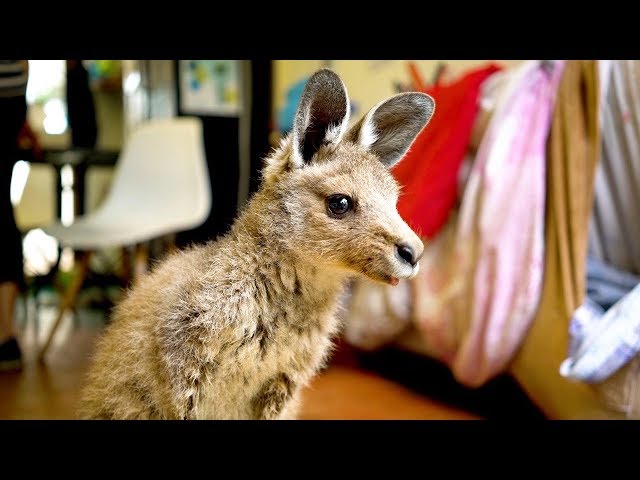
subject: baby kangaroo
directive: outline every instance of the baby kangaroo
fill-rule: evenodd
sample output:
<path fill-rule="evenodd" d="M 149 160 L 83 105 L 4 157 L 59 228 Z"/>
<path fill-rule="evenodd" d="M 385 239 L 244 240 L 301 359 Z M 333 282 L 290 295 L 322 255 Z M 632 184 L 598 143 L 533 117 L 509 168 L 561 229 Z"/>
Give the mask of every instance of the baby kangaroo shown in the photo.
<path fill-rule="evenodd" d="M 336 313 L 343 287 L 350 276 L 359 275 L 393 285 L 416 274 L 424 244 L 396 211 L 399 188 L 388 169 L 400 160 L 434 112 L 434 100 L 422 93 L 401 93 L 376 105 L 349 129 L 350 106 L 344 83 L 334 72 L 324 69 L 315 73 L 307 83 L 297 110 L 292 131 L 266 159 L 260 188 L 239 215 L 229 233 L 215 241 L 170 255 L 135 285 L 115 309 L 113 319 L 99 342 L 78 411 L 80 418 L 113 419 L 295 419 L 300 390 L 318 372 L 326 359 L 339 325 Z"/>

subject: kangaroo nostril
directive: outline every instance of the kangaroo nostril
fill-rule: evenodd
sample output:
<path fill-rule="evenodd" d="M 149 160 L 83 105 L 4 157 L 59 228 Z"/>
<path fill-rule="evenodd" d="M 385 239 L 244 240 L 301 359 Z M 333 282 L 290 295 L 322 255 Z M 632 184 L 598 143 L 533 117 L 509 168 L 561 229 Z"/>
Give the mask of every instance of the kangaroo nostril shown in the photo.
<path fill-rule="evenodd" d="M 414 267 L 417 262 L 413 249 L 407 245 L 400 245 L 396 244 L 396 250 L 398 254 L 402 259 Z"/>

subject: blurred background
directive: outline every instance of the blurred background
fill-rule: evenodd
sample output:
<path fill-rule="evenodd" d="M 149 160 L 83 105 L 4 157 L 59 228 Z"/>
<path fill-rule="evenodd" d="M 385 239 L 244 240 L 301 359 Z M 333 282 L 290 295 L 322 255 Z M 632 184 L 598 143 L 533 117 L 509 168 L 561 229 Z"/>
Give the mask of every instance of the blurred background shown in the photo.
<path fill-rule="evenodd" d="M 436 114 L 393 173 L 404 189 L 397 209 L 425 241 L 426 249 L 419 276 L 392 288 L 355 280 L 344 300 L 343 327 L 331 363 L 305 392 L 301 419 L 366 419 L 637 418 L 640 414 L 637 352 L 640 348 L 637 281 L 640 270 L 636 209 L 640 206 L 640 95 L 638 62 L 582 60 L 29 60 L 26 121 L 10 159 L 10 200 L 21 242 L 23 278 L 14 287 L 0 281 L 2 307 L 21 349 L 21 367 L 0 372 L 0 419 L 71 419 L 95 343 L 124 290 L 154 262 L 173 250 L 212 239 L 226 232 L 239 209 L 259 186 L 262 160 L 291 128 L 294 112 L 308 76 L 321 67 L 332 68 L 343 78 L 349 93 L 353 123 L 381 100 L 404 91 L 424 91 L 436 100 Z M 153 127 L 183 117 L 196 118 L 202 158 L 168 154 L 154 150 Z M 171 213 L 156 199 L 162 195 L 171 202 Z M 134 216 L 136 208 L 146 212 L 143 223 Z"/>

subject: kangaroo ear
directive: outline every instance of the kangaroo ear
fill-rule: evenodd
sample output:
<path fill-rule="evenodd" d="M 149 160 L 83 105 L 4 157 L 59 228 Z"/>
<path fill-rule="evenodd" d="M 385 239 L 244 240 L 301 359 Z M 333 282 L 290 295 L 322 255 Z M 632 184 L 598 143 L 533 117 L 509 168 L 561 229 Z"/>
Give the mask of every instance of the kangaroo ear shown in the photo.
<path fill-rule="evenodd" d="M 356 124 L 350 129 L 345 138 L 366 147 L 378 156 L 383 164 L 389 169 L 396 164 L 405 154 L 421 130 L 427 125 L 435 110 L 435 103 L 432 97 L 424 93 L 410 92 L 396 95 L 376 105 Z"/>
<path fill-rule="evenodd" d="M 292 135 L 293 144 L 292 155 L 292 161 L 297 167 L 301 167 L 308 163 L 317 151 L 323 144 L 336 143 L 340 141 L 346 130 L 350 113 L 350 108 L 346 89 L 340 77 L 333 71 L 326 69 L 322 69 L 313 74 L 307 82 L 301 97 L 294 120 Z"/>

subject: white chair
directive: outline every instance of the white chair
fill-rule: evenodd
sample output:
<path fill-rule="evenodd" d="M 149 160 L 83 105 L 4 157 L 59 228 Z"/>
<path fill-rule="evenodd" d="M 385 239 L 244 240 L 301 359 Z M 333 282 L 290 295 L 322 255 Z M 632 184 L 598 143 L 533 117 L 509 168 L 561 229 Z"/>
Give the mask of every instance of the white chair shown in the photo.
<path fill-rule="evenodd" d="M 203 223 L 210 213 L 211 203 L 210 183 L 203 142 L 201 120 L 193 117 L 179 117 L 149 121 L 137 127 L 127 139 L 115 167 L 113 182 L 104 201 L 98 209 L 86 215 L 79 217 L 68 227 L 58 222 L 43 228 L 46 233 L 58 239 L 61 245 L 83 252 L 79 261 L 79 271 L 61 299 L 59 314 L 39 355 L 42 360 L 66 310 L 73 305 L 87 273 L 91 251 L 109 247 L 122 247 L 139 244 L 161 236 L 197 227 Z"/>

